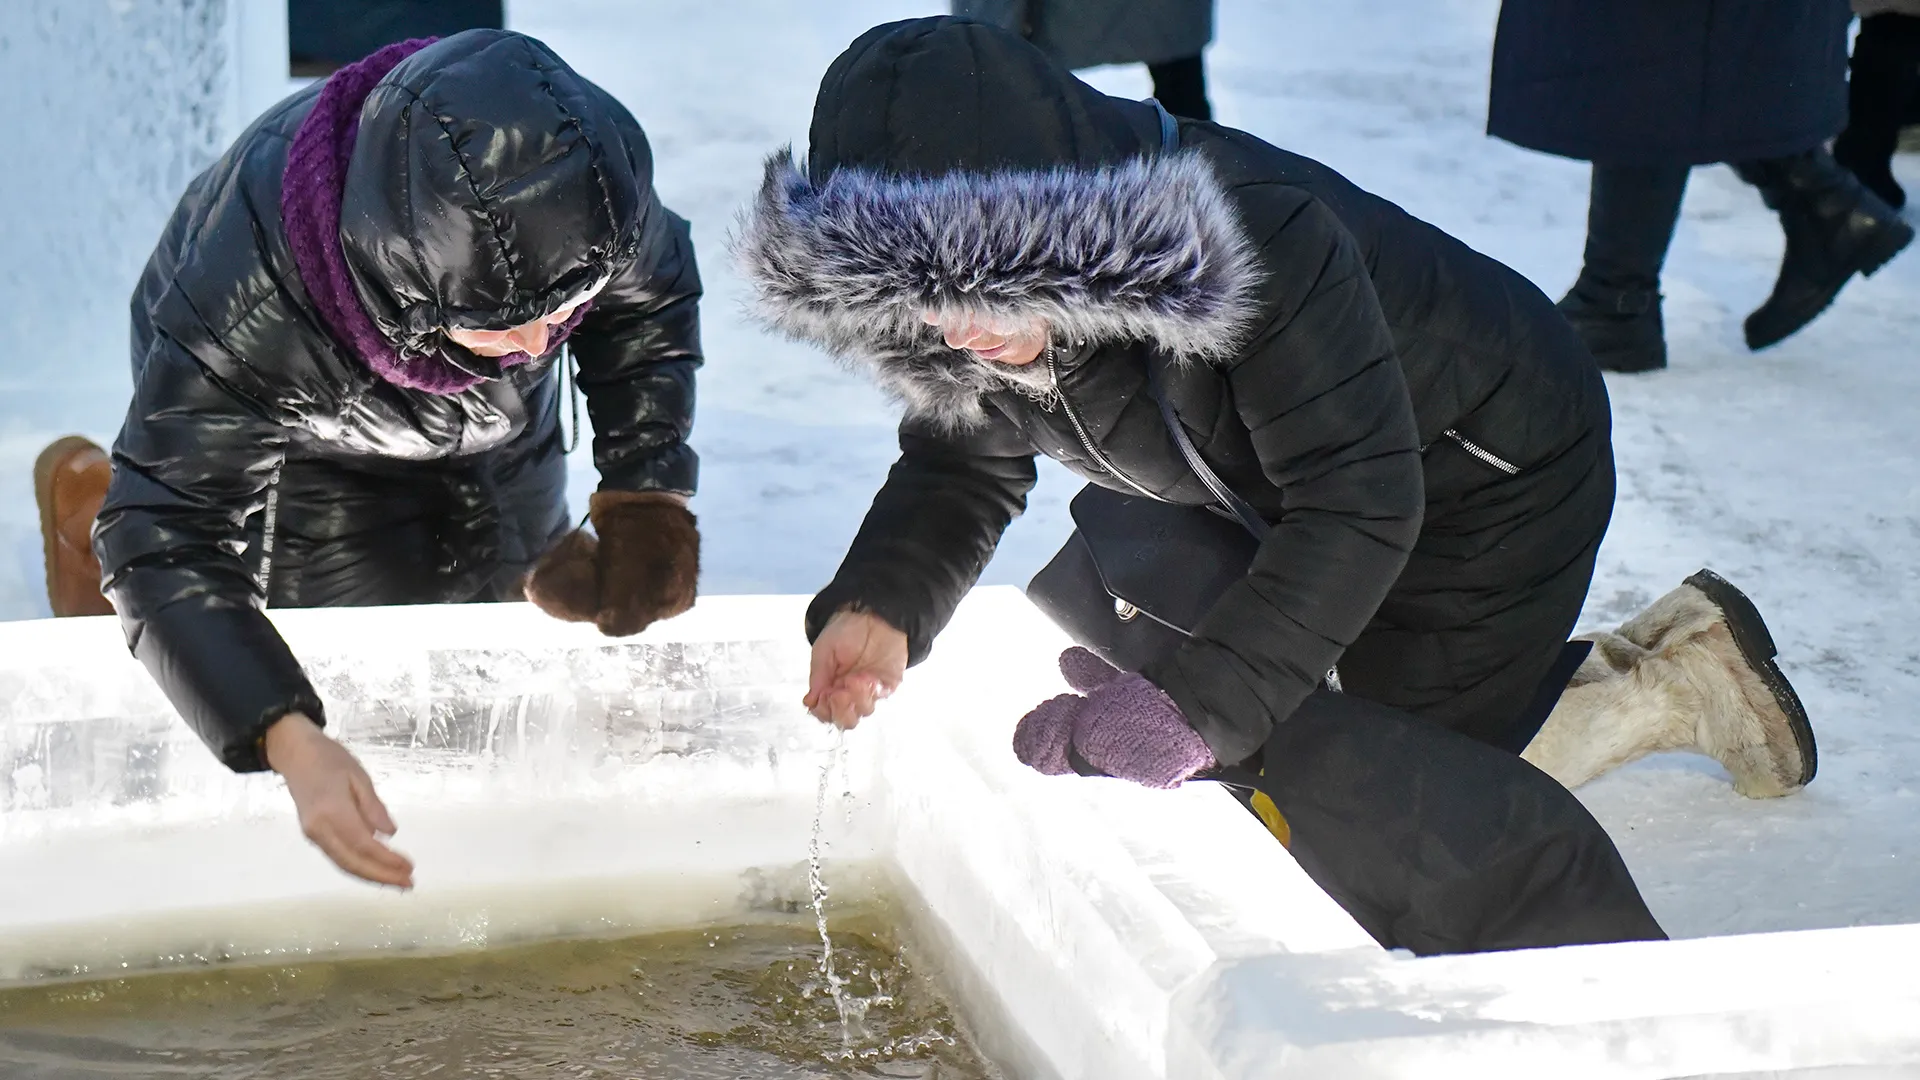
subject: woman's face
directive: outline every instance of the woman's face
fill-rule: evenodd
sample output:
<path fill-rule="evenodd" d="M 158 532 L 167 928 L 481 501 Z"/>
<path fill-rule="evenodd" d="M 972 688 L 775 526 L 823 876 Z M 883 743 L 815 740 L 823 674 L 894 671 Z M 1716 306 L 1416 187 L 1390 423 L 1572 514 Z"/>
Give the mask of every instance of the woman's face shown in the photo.
<path fill-rule="evenodd" d="M 964 315 L 943 318 L 939 313 L 927 312 L 923 317 L 927 323 L 942 330 L 945 342 L 952 349 L 970 351 L 977 359 L 1013 366 L 1024 366 L 1032 363 L 1042 355 L 1048 342 L 1048 327 L 1038 320 L 1018 325 L 994 324 L 987 320 Z"/>
<path fill-rule="evenodd" d="M 546 317 L 504 330 L 476 330 L 449 328 L 444 332 L 450 340 L 478 356 L 501 357 L 523 352 L 534 357 L 542 356 L 547 351 L 553 330 L 567 321 L 581 305 L 591 299 L 600 290 L 597 286 Z"/>

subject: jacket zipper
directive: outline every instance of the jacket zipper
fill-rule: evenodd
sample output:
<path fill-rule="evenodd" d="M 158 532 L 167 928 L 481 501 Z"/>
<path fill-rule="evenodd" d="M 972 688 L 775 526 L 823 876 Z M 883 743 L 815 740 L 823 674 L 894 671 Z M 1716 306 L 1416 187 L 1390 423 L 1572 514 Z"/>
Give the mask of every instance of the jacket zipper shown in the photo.
<path fill-rule="evenodd" d="M 1157 497 L 1118 469 L 1095 444 L 1072 404 L 1062 390 L 1059 380 L 1055 348 L 1049 343 L 1045 353 L 1045 361 L 1051 384 L 1052 395 L 1060 404 L 1088 455 L 1096 464 L 1143 496 L 1159 501 Z"/>
<path fill-rule="evenodd" d="M 1489 466 L 1510 476 L 1520 474 L 1521 468 L 1503 459 L 1463 436 L 1457 430 L 1449 428 L 1444 431 L 1443 435 L 1453 440 L 1472 456 Z"/>
<path fill-rule="evenodd" d="M 263 606 L 269 606 L 270 585 L 277 532 L 278 489 L 281 468 L 277 465 L 269 480 L 264 511 L 262 535 L 262 557 L 256 581 L 263 595 Z"/>

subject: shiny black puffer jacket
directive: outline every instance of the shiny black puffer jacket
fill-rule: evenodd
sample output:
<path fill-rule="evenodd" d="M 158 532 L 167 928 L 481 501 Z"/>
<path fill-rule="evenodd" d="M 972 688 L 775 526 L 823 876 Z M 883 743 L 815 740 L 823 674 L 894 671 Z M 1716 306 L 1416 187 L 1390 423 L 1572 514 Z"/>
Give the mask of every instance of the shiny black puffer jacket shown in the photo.
<path fill-rule="evenodd" d="M 1599 370 L 1550 301 L 1523 277 L 1313 161 L 1216 124 L 1180 121 L 1179 152 L 1202 154 L 1218 193 L 1198 200 L 1176 153 L 1142 166 L 1149 197 L 1110 218 L 1086 210 L 1116 195 L 1114 166 L 1161 153 L 1160 122 L 1151 105 L 1102 96 L 1001 30 L 935 18 L 875 30 L 854 44 L 822 81 L 806 181 L 770 175 L 748 252 L 780 272 L 788 251 L 823 250 L 818 240 L 848 234 L 899 263 L 912 244 L 862 230 L 916 231 L 924 220 L 972 221 L 951 207 L 969 203 L 921 177 L 1047 169 L 1064 188 L 1049 199 L 1007 196 L 1003 209 L 1021 228 L 969 226 L 966 237 L 936 237 L 927 264 L 967 252 L 952 275 L 964 297 L 988 291 L 998 275 L 1027 274 L 1007 295 L 1059 294 L 1055 324 L 1163 326 L 1167 284 L 1142 284 L 1196 245 L 1194 221 L 1224 215 L 1251 246 L 1253 281 L 1228 317 L 1246 316 L 1231 354 L 1173 364 L 1167 394 L 1209 465 L 1273 524 L 1248 575 L 1229 590 L 1172 660 L 1147 674 L 1173 698 L 1222 761 L 1239 761 L 1259 747 L 1378 616 L 1412 631 L 1468 628 L 1499 617 L 1516 587 L 1552 577 L 1605 531 L 1612 487 L 1589 479 L 1610 468 L 1608 403 Z M 906 318 L 886 341 L 873 296 L 911 293 L 919 281 L 848 256 L 802 279 L 765 272 L 776 323 L 846 354 L 908 404 L 899 458 L 836 576 L 809 609 L 811 634 L 843 606 L 864 607 L 905 631 L 917 661 L 981 572 L 1034 482 L 1036 450 L 1098 485 L 1199 506 L 1213 499 L 1177 451 L 1146 385 L 1148 357 L 1191 347 L 1173 331 L 1150 343 L 1077 345 L 1066 339 L 1038 387 L 983 380 L 985 367 Z M 823 188 L 837 169 L 856 169 L 922 212 L 841 216 Z M 1085 241 L 1099 258 L 1065 266 L 1049 253 Z M 1413 555 L 1426 561 L 1417 587 L 1400 587 Z M 776 228 L 805 231 L 810 243 L 781 246 Z M 1551 514 L 1550 540 L 1518 532 Z M 1008 188 L 979 182 L 967 197 L 983 201 Z M 843 322 L 820 314 L 853 295 Z M 1139 226 L 1118 241 L 1087 237 Z"/>
<path fill-rule="evenodd" d="M 289 143 L 318 96 L 313 87 L 272 108 L 186 190 L 132 298 L 134 398 L 113 451 L 114 479 L 94 534 L 107 588 L 133 649 L 186 719 L 224 762 L 238 770 L 263 769 L 258 741 L 270 723 L 293 710 L 324 720 L 320 700 L 263 610 L 261 513 L 275 490 L 275 562 L 266 576 L 276 604 L 413 603 L 492 599 L 566 525 L 556 356 L 511 369 L 465 393 L 441 397 L 388 384 L 334 339 L 307 298 L 279 216 Z M 580 368 L 603 488 L 692 493 L 698 461 L 686 443 L 694 406 L 700 284 L 686 223 L 662 206 L 652 190 L 650 146 L 625 108 L 530 37 L 474 30 L 443 40 L 400 63 L 369 96 L 348 174 L 341 232 L 357 292 L 383 333 L 444 311 L 468 325 L 513 326 L 556 309 L 556 292 L 611 275 L 569 343 Z"/>

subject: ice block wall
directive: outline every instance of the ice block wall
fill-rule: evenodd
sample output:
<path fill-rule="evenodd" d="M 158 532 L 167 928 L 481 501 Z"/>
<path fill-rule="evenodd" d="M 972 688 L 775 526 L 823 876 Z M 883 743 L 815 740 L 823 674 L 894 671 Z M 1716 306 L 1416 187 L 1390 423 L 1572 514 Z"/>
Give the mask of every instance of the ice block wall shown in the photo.
<path fill-rule="evenodd" d="M 35 355 L 77 376 L 109 373 L 124 386 L 126 365 L 99 363 L 100 358 L 126 355 L 126 308 L 134 282 L 168 214 L 189 180 L 215 158 L 254 115 L 289 91 L 285 0 L 8 0 L 0 9 L 0 103 L 4 103 L 8 167 L 0 170 L 0 322 L 13 340 L 35 342 Z"/>
<path fill-rule="evenodd" d="M 647 879 L 646 895 L 624 899 L 635 928 L 698 924 L 724 917 L 715 900 L 776 903 L 804 892 L 769 881 L 767 896 L 743 896 L 743 869 L 789 869 L 804 859 L 818 780 L 832 737 L 800 710 L 807 651 L 800 634 L 797 602 L 717 600 L 674 624 L 673 635 L 613 642 L 587 627 L 555 623 L 525 604 L 282 612 L 277 621 L 326 703 L 328 729 L 361 756 L 403 829 L 397 843 L 420 861 L 418 905 L 343 878 L 301 840 L 276 777 L 231 775 L 179 720 L 122 643 L 116 619 L 0 624 L 9 661 L 0 665 L 0 925 L 57 928 L 0 979 L 36 965 L 58 971 L 58 956 L 112 921 L 153 922 L 206 906 L 313 904 L 341 913 L 327 932 L 291 941 L 284 927 L 217 943 L 219 956 L 300 947 L 358 948 L 477 943 L 467 931 L 447 936 L 447 911 L 489 907 L 468 897 L 484 890 L 546 890 L 570 883 Z M 855 862 L 874 859 L 873 815 L 835 804 L 834 855 Z M 870 789 L 871 748 L 857 745 L 845 758 L 833 794 Z M 559 908 L 521 927 L 496 929 L 514 936 L 567 930 Z M 537 901 L 582 913 L 607 898 L 583 895 Z"/>
<path fill-rule="evenodd" d="M 303 842 L 275 779 L 227 775 L 170 713 L 107 619 L 0 624 L 0 978 L 99 971 L 106 965 L 484 945 L 553 933 L 620 933 L 733 920 L 798 906 L 819 778 L 835 739 L 798 707 L 808 657 L 799 629 L 804 597 L 706 597 L 692 613 L 618 643 L 518 605 L 276 612 L 273 617 L 319 683 L 336 730 L 369 764 L 420 867 L 416 892 L 402 896 L 345 880 Z M 1039 776 L 1013 760 L 1008 739 L 1021 712 L 1063 688 L 1053 660 L 1063 639 L 1014 589 L 977 589 L 901 692 L 846 742 L 846 765 L 828 778 L 827 851 L 835 896 L 861 896 L 884 884 L 906 900 L 939 969 L 1010 1074 L 1035 1080 L 1243 1080 L 1451 1076 L 1643 1080 L 1752 1074 L 1879 1080 L 1920 1071 L 1920 926 L 1877 926 L 1418 960 L 1375 947 L 1229 795 L 1204 782 L 1162 793 L 1111 780 Z"/>

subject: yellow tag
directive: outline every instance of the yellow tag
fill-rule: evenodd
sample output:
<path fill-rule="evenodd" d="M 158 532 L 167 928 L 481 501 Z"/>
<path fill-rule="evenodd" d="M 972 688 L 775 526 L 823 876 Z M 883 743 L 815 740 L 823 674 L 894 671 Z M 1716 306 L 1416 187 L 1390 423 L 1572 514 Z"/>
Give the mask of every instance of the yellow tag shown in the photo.
<path fill-rule="evenodd" d="M 1290 826 L 1275 804 L 1265 792 L 1256 790 L 1251 797 L 1250 804 L 1256 814 L 1269 830 L 1284 847 L 1290 846 Z"/>

